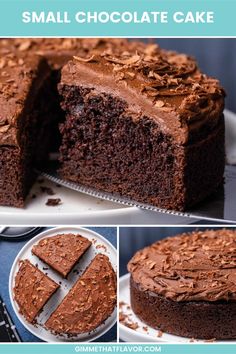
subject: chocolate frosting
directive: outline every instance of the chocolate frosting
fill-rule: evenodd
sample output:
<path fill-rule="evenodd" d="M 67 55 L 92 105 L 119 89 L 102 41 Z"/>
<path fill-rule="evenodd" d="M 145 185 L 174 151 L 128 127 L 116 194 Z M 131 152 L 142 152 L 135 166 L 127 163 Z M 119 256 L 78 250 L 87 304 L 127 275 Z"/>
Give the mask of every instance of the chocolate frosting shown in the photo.
<path fill-rule="evenodd" d="M 90 55 L 85 59 L 78 55 L 63 68 L 61 85 L 82 85 L 94 89 L 94 94 L 103 92 L 118 96 L 127 102 L 127 109 L 125 113 L 135 119 L 139 119 L 144 116 L 150 117 L 157 122 L 164 132 L 170 135 L 178 143 L 183 144 L 187 142 L 190 130 L 199 129 L 205 124 L 215 126 L 218 122 L 224 107 L 224 98 L 225 94 L 218 81 L 201 73 L 194 59 L 186 55 L 160 49 L 157 44 L 146 44 L 139 42 L 128 42 L 114 46 L 108 46 L 102 51 L 90 51 Z"/>
<path fill-rule="evenodd" d="M 51 315 L 45 324 L 47 328 L 57 333 L 63 334 L 76 334 L 90 332 L 104 322 L 114 310 L 116 303 L 116 277 L 113 269 L 107 256 L 101 254 L 97 254 L 88 267 L 69 292 L 58 307 Z"/>
<path fill-rule="evenodd" d="M 74 56 L 72 55 L 89 56 L 91 51 L 96 52 L 107 50 L 111 48 L 115 48 L 116 46 L 121 47 L 126 45 L 127 41 L 126 39 L 116 39 L 94 38 L 17 38 L 13 39 L 0 39 L 0 50 L 20 53 L 26 56 L 34 54 L 39 55 L 47 59 L 52 69 L 59 69 L 70 59 Z"/>
<path fill-rule="evenodd" d="M 49 68 L 44 60 L 37 56 L 30 56 L 24 57 L 21 53 L 8 52 L 3 54 L 0 49 L 1 56 L 0 63 L 0 141 L 0 145 L 8 145 L 19 146 L 20 142 L 20 138 L 18 136 L 22 121 L 25 115 L 29 113 L 32 108 L 34 98 L 45 79 L 49 76 Z"/>
<path fill-rule="evenodd" d="M 178 144 L 188 143 L 189 132 L 200 128 L 206 124 L 213 127 L 217 124 L 224 107 L 224 92 L 217 80 L 208 77 L 200 72 L 194 59 L 182 54 L 161 50 L 156 44 L 145 44 L 141 42 L 129 41 L 125 39 L 82 39 L 60 38 L 42 39 L 44 38 L 26 39 L 0 39 L 0 103 L 1 107 L 0 120 L 0 144 L 19 146 L 18 129 L 25 105 L 25 101 L 29 96 L 33 98 L 32 86 L 41 84 L 48 73 L 48 69 L 44 71 L 38 69 L 45 58 L 52 69 L 60 69 L 74 54 L 75 58 L 65 66 L 62 73 L 62 84 L 71 85 L 75 83 L 93 87 L 95 91 L 106 92 L 123 98 L 127 103 L 127 108 L 125 113 L 135 119 L 139 119 L 145 115 L 153 119 L 162 128 L 163 132 L 168 134 L 175 139 Z"/>
<path fill-rule="evenodd" d="M 32 253 L 33 253 L 58 272 L 64 277 L 66 277 L 72 268 L 87 250 L 91 246 L 91 242 L 86 238 L 80 235 L 70 234 L 61 234 L 50 237 L 47 237 L 40 240 L 38 244 L 34 245 L 32 249 Z"/>
<path fill-rule="evenodd" d="M 78 54 L 85 57 L 89 55 L 90 51 L 97 53 L 109 48 L 120 47 L 124 46 L 127 41 L 122 39 L 113 39 L 109 40 L 103 39 L 48 38 L 48 39 L 43 38 L 27 39 L 17 38 L 15 39 L 0 39 L 0 55 L 1 53 L 0 65 L 0 145 L 6 145 L 19 146 L 18 129 L 25 114 L 25 110 L 29 100 L 33 101 L 34 96 L 50 72 L 49 67 L 45 66 L 46 60 L 52 69 L 60 69 L 73 55 Z"/>
<path fill-rule="evenodd" d="M 208 301 L 212 302 L 221 300 L 232 301 L 236 301 L 236 232 L 228 229 L 220 229 L 222 230 L 196 231 L 191 233 L 187 233 L 173 237 L 164 239 L 151 245 L 137 252 L 128 264 L 128 269 L 135 283 L 143 290 L 162 295 L 169 299 L 176 301 Z"/>
<path fill-rule="evenodd" d="M 17 274 L 15 278 L 14 297 L 19 307 L 19 310 L 23 315 L 29 322 L 33 322 L 33 321 L 45 304 L 59 287 L 59 285 L 42 272 L 27 260 L 20 261 L 20 266 Z"/>

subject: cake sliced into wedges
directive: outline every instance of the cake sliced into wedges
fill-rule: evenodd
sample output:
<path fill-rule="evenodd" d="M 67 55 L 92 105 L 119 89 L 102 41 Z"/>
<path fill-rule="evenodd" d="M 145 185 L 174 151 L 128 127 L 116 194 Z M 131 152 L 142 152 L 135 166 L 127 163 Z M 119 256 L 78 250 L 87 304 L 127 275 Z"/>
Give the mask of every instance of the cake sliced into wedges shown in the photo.
<path fill-rule="evenodd" d="M 39 314 L 42 309 L 47 302 L 57 290 L 60 286 L 41 271 L 27 260 L 20 261 L 19 269 L 16 275 L 15 279 L 15 283 L 13 291 L 15 301 L 17 302 L 19 308 L 19 312 L 25 317 L 28 322 L 32 323 Z"/>
<path fill-rule="evenodd" d="M 61 81 L 58 87 L 62 100 L 62 107 L 66 115 L 66 120 L 61 126 L 62 142 L 60 150 L 61 174 L 62 178 L 104 191 L 124 196 L 139 202 L 152 204 L 161 208 L 180 210 L 186 210 L 214 192 L 223 181 L 225 159 L 224 146 L 224 122 L 223 111 L 225 94 L 218 81 L 201 73 L 194 59 L 186 55 L 163 50 L 156 45 L 137 42 L 127 42 L 126 48 L 117 46 L 115 51 L 111 49 L 91 56 L 85 60 L 78 55 L 66 64 L 62 70 Z"/>
<path fill-rule="evenodd" d="M 81 235 L 68 233 L 70 234 L 60 234 L 50 237 L 46 237 L 40 240 L 38 244 L 34 245 L 32 249 L 32 253 L 41 259 L 65 278 L 68 277 L 67 276 L 78 261 L 84 255 L 91 245 L 91 241 Z"/>
<path fill-rule="evenodd" d="M 91 263 L 66 296 L 49 318 L 46 323 L 45 326 L 53 332 L 61 334 L 75 335 L 89 332 L 95 329 L 105 321 L 112 313 L 116 305 L 116 276 L 108 257 L 102 254 L 97 254 Z"/>
<path fill-rule="evenodd" d="M 127 265 L 131 276 L 130 285 L 131 307 L 136 315 L 144 322 L 150 326 L 164 332 L 184 337 L 200 339 L 236 339 L 236 231 L 229 229 L 220 229 L 216 230 L 195 231 L 164 239 L 149 246 L 137 252 Z"/>

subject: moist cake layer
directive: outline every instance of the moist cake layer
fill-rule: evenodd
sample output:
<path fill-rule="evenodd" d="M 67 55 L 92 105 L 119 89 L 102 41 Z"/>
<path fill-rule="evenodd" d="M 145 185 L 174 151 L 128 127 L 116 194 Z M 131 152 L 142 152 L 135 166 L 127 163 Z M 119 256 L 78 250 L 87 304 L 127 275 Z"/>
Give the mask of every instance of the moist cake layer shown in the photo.
<path fill-rule="evenodd" d="M 85 59 L 77 56 L 63 68 L 61 86 L 81 86 L 91 90 L 90 97 L 105 93 L 119 98 L 125 105 L 123 114 L 129 116 L 134 120 L 138 120 L 146 116 L 155 121 L 162 132 L 173 138 L 178 144 L 184 144 L 189 141 L 191 131 L 197 130 L 206 125 L 210 128 L 216 126 L 223 110 L 224 104 L 224 92 L 218 81 L 201 73 L 194 59 L 183 54 L 162 50 L 156 45 L 147 45 L 137 42 L 126 45 L 126 51 L 123 45 L 118 52 L 105 51 L 101 54 L 92 54 L 90 58 Z M 70 109 L 74 111 L 74 101 Z M 134 47 L 137 53 L 134 54 Z"/>
<path fill-rule="evenodd" d="M 217 80 L 208 77 L 200 72 L 194 59 L 184 55 L 162 50 L 156 45 L 128 41 L 124 39 L 38 39 L 0 39 L 0 49 L 2 56 L 0 67 L 0 80 L 2 84 L 0 126 L 1 157 L 0 162 L 0 204 L 22 207 L 26 196 L 35 178 L 34 171 L 35 165 L 44 160 L 50 150 L 56 151 L 60 145 L 61 176 L 66 179 L 92 187 L 124 196 L 140 202 L 149 203 L 162 208 L 182 210 L 189 208 L 215 191 L 222 182 L 224 169 L 224 121 L 222 113 L 224 104 L 224 92 Z M 63 68 L 59 90 L 62 97 L 62 107 L 66 114 L 60 109 L 56 86 L 60 78 L 60 69 L 73 55 L 74 59 Z M 58 122 L 65 122 L 61 125 L 62 143 L 58 130 Z"/>
<path fill-rule="evenodd" d="M 130 285 L 131 307 L 137 316 L 147 324 L 154 328 L 163 332 L 173 334 L 178 336 L 196 339 L 214 340 L 215 339 L 236 339 L 236 302 L 219 301 L 215 302 L 199 301 L 187 301 L 177 302 L 169 299 L 164 296 L 145 290 L 134 282 L 131 276 Z"/>
<path fill-rule="evenodd" d="M 0 117 L 0 149 L 1 153 L 0 162 L 0 204 L 22 207 L 26 196 L 35 178 L 34 167 L 36 165 L 46 158 L 48 152 L 50 128 L 52 123 L 55 119 L 50 103 L 46 106 L 44 102 L 45 94 L 49 99 L 49 103 L 51 98 L 49 80 L 50 70 L 45 60 L 39 57 L 29 56 L 26 58 L 19 54 L 8 53 L 1 58 L 0 79 L 0 104 L 1 108 Z"/>
<path fill-rule="evenodd" d="M 59 91 L 62 97 L 61 105 L 66 114 L 66 120 L 61 126 L 62 142 L 60 150 L 61 172 L 62 178 L 104 191 L 121 195 L 140 202 L 152 204 L 161 208 L 180 210 L 189 208 L 205 198 L 217 189 L 223 179 L 225 158 L 224 147 L 224 119 L 222 113 L 224 105 L 224 92 L 217 80 L 208 77 L 200 72 L 195 61 L 188 56 L 161 50 L 158 46 L 130 42 L 124 51 L 124 46 L 119 50 L 93 54 L 87 58 L 76 57 L 63 67 Z"/>

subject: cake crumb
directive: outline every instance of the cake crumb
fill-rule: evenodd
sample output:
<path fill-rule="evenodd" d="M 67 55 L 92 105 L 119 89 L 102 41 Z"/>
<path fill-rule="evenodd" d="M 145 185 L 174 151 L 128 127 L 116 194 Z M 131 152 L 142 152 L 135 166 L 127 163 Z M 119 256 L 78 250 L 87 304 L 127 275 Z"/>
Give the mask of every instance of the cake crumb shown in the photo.
<path fill-rule="evenodd" d="M 195 342 L 195 338 L 191 338 L 189 342 L 191 343 Z"/>
<path fill-rule="evenodd" d="M 123 324 L 125 326 L 131 329 L 135 330 L 140 327 L 139 326 L 137 322 L 133 322 L 130 318 L 130 315 L 126 314 L 122 311 L 120 311 L 119 314 L 119 322 Z M 122 301 L 122 302 L 119 303 L 119 306 L 120 308 L 126 305 L 126 303 Z"/>
<path fill-rule="evenodd" d="M 122 307 L 127 305 L 124 301 L 120 301 L 119 303 L 119 307 L 122 308 Z"/>
<path fill-rule="evenodd" d="M 146 333 L 148 331 L 148 327 L 147 326 L 143 326 L 143 329 Z"/>
<path fill-rule="evenodd" d="M 59 198 L 49 198 L 46 203 L 47 206 L 57 206 L 61 204 L 61 199 Z"/>
<path fill-rule="evenodd" d="M 96 249 L 104 249 L 102 250 L 107 251 L 107 249 L 105 245 L 102 245 L 100 244 L 96 246 Z"/>
<path fill-rule="evenodd" d="M 157 337 L 159 337 L 159 338 L 163 336 L 163 333 L 160 329 L 157 333 Z"/>
<path fill-rule="evenodd" d="M 125 326 L 131 329 L 135 330 L 139 328 L 139 326 L 137 322 L 133 323 L 135 322 L 129 322 L 125 321 L 123 322 L 122 322 Z"/>
<path fill-rule="evenodd" d="M 122 312 L 120 312 L 119 315 L 119 322 L 124 322 L 126 320 L 127 316 L 128 315 L 126 315 Z"/>

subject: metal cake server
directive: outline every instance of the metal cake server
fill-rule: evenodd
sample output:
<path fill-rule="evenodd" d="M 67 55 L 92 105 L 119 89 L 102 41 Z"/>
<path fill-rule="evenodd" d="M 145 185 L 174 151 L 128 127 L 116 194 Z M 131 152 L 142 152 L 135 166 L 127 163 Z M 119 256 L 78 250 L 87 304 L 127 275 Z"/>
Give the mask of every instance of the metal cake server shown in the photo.
<path fill-rule="evenodd" d="M 43 177 L 58 184 L 76 191 L 101 199 L 113 202 L 132 207 L 134 206 L 146 210 L 167 214 L 205 220 L 215 222 L 236 223 L 236 166 L 226 165 L 225 172 L 225 183 L 216 193 L 203 202 L 199 204 L 194 208 L 185 212 L 181 212 L 163 209 L 147 204 L 142 203 L 123 197 L 114 194 L 101 191 L 75 183 L 66 181 L 59 178 L 55 164 L 51 161 L 50 165 L 43 171 L 38 171 Z"/>

